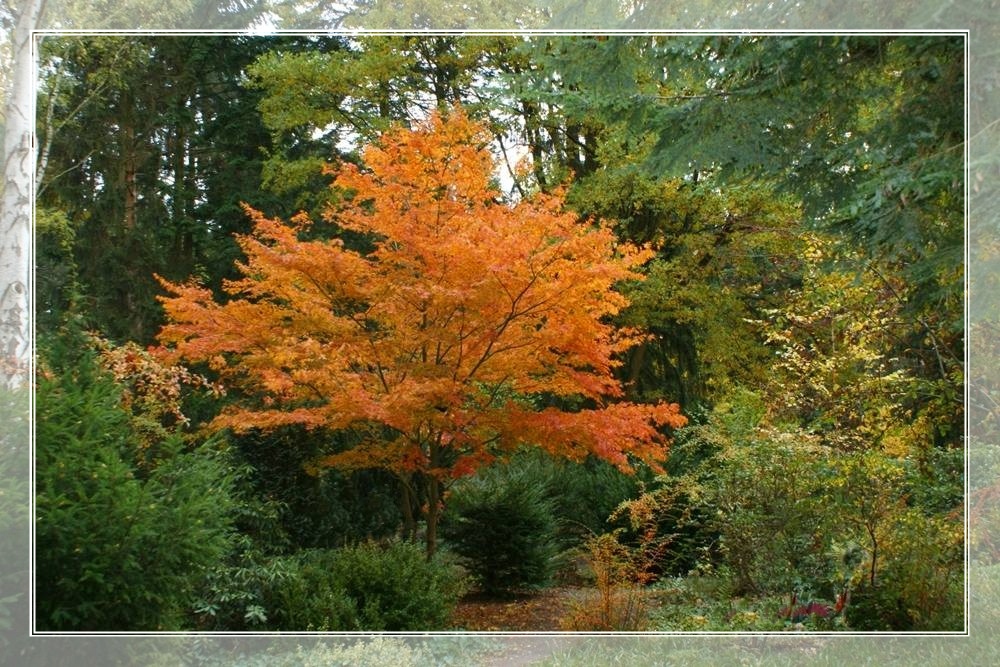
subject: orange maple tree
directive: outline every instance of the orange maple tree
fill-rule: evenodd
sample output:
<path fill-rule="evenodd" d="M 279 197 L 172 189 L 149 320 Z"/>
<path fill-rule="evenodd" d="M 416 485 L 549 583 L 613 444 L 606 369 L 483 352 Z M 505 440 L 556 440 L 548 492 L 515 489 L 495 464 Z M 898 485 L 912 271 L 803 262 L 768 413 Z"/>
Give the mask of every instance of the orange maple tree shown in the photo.
<path fill-rule="evenodd" d="M 312 222 L 302 213 L 287 224 L 248 208 L 254 233 L 237 238 L 248 260 L 237 265 L 244 278 L 223 285 L 230 298 L 221 304 L 198 283 L 174 284 L 160 280 L 172 296 L 161 298 L 169 320 L 159 335 L 170 356 L 210 364 L 230 386 L 242 387 L 246 399 L 225 409 L 210 426 L 244 431 L 296 424 L 312 428 L 350 429 L 359 434 L 356 447 L 325 457 L 318 465 L 352 469 L 375 467 L 392 470 L 404 484 L 404 509 L 423 505 L 428 553 L 434 552 L 437 523 L 447 483 L 524 444 L 577 460 L 592 454 L 629 471 L 631 456 L 655 466 L 665 458 L 669 441 L 663 427 L 680 427 L 685 421 L 676 404 L 639 405 L 621 401 L 622 387 L 613 376 L 617 354 L 639 341 L 641 332 L 614 329 L 606 320 L 628 304 L 612 287 L 620 281 L 641 279 L 634 269 L 651 257 L 651 250 L 619 242 L 607 226 L 579 220 L 563 210 L 562 192 L 536 196 L 513 205 L 502 204 L 491 180 L 493 165 L 487 133 L 457 108 L 446 116 L 436 115 L 414 129 L 395 128 L 363 152 L 364 170 L 348 164 L 338 167 L 334 184 L 349 195 L 324 214 L 328 222 L 373 240 L 373 250 L 364 254 L 346 248 L 341 240 L 302 240 Z M 571 411 L 534 407 L 538 397 L 571 397 L 588 408 Z"/>

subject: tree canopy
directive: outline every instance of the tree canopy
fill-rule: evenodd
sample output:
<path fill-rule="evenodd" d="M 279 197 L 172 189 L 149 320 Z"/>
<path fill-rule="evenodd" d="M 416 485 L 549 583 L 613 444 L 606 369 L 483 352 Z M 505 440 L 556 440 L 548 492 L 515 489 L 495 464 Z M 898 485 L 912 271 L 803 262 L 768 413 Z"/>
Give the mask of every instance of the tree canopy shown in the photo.
<path fill-rule="evenodd" d="M 446 116 L 436 114 L 417 129 L 394 128 L 364 151 L 364 171 L 348 163 L 337 169 L 334 184 L 348 193 L 344 202 L 327 210 L 327 222 L 372 239 L 372 251 L 364 254 L 345 248 L 342 240 L 300 240 L 312 222 L 302 214 L 289 225 L 254 212 L 254 232 L 239 239 L 248 260 L 239 267 L 244 277 L 226 284 L 230 299 L 220 305 L 206 288 L 162 282 L 174 296 L 162 299 L 169 321 L 159 336 L 177 358 L 205 363 L 250 391 L 251 401 L 233 405 L 213 422 L 216 427 L 271 429 L 289 424 L 364 431 L 358 445 L 320 460 L 320 464 L 350 468 L 385 467 L 403 476 L 417 471 L 431 484 L 430 502 L 438 502 L 438 483 L 469 473 L 501 453 L 526 444 L 580 460 L 590 453 L 629 470 L 629 454 L 653 466 L 666 459 L 666 435 L 657 427 L 680 427 L 685 421 L 675 404 L 641 405 L 618 401 L 624 392 L 611 371 L 621 363 L 613 357 L 639 341 L 637 331 L 617 330 L 605 321 L 628 304 L 614 285 L 641 277 L 635 270 L 653 251 L 618 241 L 606 224 L 581 224 L 573 214 L 563 212 L 560 195 L 540 195 L 511 206 L 497 202 L 498 192 L 490 184 L 493 166 L 484 131 L 457 108 Z M 583 408 L 571 411 L 538 402 L 581 400 Z"/>

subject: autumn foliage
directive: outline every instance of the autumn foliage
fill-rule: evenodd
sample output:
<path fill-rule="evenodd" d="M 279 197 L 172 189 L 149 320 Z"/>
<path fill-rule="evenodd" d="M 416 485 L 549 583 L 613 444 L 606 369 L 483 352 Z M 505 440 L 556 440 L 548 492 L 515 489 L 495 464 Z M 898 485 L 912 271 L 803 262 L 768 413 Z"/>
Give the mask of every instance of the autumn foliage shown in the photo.
<path fill-rule="evenodd" d="M 614 288 L 617 282 L 642 279 L 635 269 L 651 257 L 653 251 L 620 242 L 609 228 L 564 212 L 561 191 L 505 205 L 491 182 L 493 167 L 486 132 L 457 109 L 445 117 L 437 115 L 415 129 L 395 128 L 365 150 L 363 170 L 347 163 L 334 170 L 334 186 L 348 194 L 323 216 L 332 225 L 373 241 L 367 254 L 348 249 L 341 240 L 303 240 L 313 222 L 302 214 L 286 224 L 248 208 L 254 232 L 238 239 L 247 261 L 238 265 L 243 277 L 223 285 L 230 298 L 220 303 L 202 285 L 161 282 L 171 295 L 161 298 L 169 320 L 159 336 L 172 358 L 208 363 L 230 387 L 239 387 L 246 398 L 214 419 L 213 428 L 269 429 L 292 424 L 328 429 L 350 429 L 360 434 L 359 445 L 318 462 L 346 469 L 377 467 L 393 470 L 407 485 L 419 481 L 427 517 L 430 551 L 442 492 L 447 482 L 523 445 L 539 446 L 556 455 L 580 459 L 592 454 L 628 471 L 632 457 L 655 467 L 667 454 L 666 427 L 679 427 L 686 421 L 675 404 L 638 405 L 622 401 L 623 389 L 613 375 L 617 355 L 640 340 L 641 332 L 614 329 L 607 321 L 628 303 Z M 584 409 L 538 408 L 542 396 L 550 404 L 571 398 Z"/>

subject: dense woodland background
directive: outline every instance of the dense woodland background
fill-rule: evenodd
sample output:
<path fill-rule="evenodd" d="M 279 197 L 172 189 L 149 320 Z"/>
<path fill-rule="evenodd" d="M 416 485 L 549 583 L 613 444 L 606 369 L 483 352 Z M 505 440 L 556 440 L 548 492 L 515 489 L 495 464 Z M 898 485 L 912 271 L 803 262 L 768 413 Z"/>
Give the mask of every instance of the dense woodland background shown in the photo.
<path fill-rule="evenodd" d="M 423 36 L 415 37 L 46 37 L 42 43 L 37 120 L 37 281 L 36 604 L 39 629 L 355 630 L 461 628 L 451 609 L 467 589 L 497 596 L 556 585 L 581 589 L 563 629 L 780 630 L 802 623 L 807 629 L 960 630 L 963 626 L 964 552 L 964 43 L 953 36 Z M 447 483 L 438 552 L 432 558 L 414 541 L 428 498 L 400 492 L 399 474 L 388 468 L 318 470 L 316 463 L 358 445 L 356 432 L 291 426 L 237 432 L 204 428 L 225 406 L 259 398 L 221 382 L 212 365 L 174 366 L 150 350 L 165 322 L 156 275 L 178 284 L 194 275 L 221 300 L 242 256 L 235 237 L 254 225 L 241 203 L 286 221 L 303 210 L 316 219 L 347 196 L 322 167 L 362 163 L 362 148 L 393 128 L 458 106 L 490 132 L 500 206 L 558 192 L 583 226 L 605 219 L 621 241 L 655 248 L 640 280 L 618 285 L 631 304 L 606 323 L 650 334 L 623 354 L 615 373 L 632 403 L 677 402 L 688 424 L 663 431 L 672 441 L 662 474 L 638 462 L 630 475 L 594 456 L 577 462 L 553 456 L 541 441 Z M 365 254 L 372 239 L 317 224 L 308 233 Z M 523 395 L 526 404 L 550 405 L 550 396 Z M 975 553 L 995 558 L 996 547 L 981 543 Z"/>

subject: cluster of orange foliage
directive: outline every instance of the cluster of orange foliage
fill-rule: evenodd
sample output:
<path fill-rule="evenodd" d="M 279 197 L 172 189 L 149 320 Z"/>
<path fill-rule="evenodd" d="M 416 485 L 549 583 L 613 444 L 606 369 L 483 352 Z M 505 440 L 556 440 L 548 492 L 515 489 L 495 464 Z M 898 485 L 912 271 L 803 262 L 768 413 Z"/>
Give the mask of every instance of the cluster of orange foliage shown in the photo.
<path fill-rule="evenodd" d="M 364 152 L 364 169 L 345 164 L 336 169 L 334 185 L 347 193 L 345 200 L 325 213 L 326 222 L 373 240 L 374 249 L 366 255 L 349 249 L 339 240 L 302 240 L 312 221 L 302 213 L 287 224 L 247 208 L 254 222 L 253 234 L 238 238 L 247 261 L 239 266 L 244 277 L 223 286 L 231 298 L 220 304 L 200 285 L 162 283 L 172 296 L 161 298 L 169 320 L 159 337 L 174 357 L 210 364 L 231 385 L 242 386 L 253 399 L 227 409 L 212 426 L 240 431 L 293 424 L 333 429 L 352 428 L 372 435 L 355 448 L 326 458 L 321 464 L 343 468 L 382 467 L 401 473 L 418 472 L 438 482 L 469 473 L 498 454 L 528 443 L 577 460 L 591 453 L 628 470 L 630 454 L 654 466 L 666 456 L 665 426 L 680 427 L 685 421 L 676 404 L 640 405 L 621 402 L 622 388 L 613 376 L 616 354 L 639 341 L 640 332 L 615 330 L 606 320 L 628 304 L 612 287 L 620 281 L 641 279 L 634 269 L 650 258 L 652 251 L 619 242 L 607 226 L 581 221 L 563 210 L 562 192 L 536 196 L 512 206 L 502 203 L 491 181 L 493 163 L 484 129 L 457 108 L 446 117 L 436 115 L 415 129 L 396 128 Z M 535 410 L 523 397 L 535 395 L 582 398 L 591 408 L 568 413 L 554 408 Z M 439 486 L 427 496 L 433 507 Z"/>
<path fill-rule="evenodd" d="M 121 402 L 123 408 L 139 415 L 144 415 L 166 426 L 187 426 L 191 420 L 181 411 L 182 390 L 184 386 L 208 391 L 217 396 L 225 393 L 223 387 L 181 366 L 175 365 L 164 365 L 153 352 L 143 349 L 134 342 L 128 342 L 118 347 L 93 334 L 90 341 L 98 351 L 101 366 L 111 373 L 122 392 Z"/>

